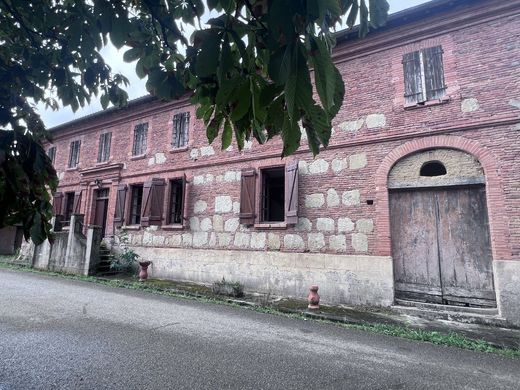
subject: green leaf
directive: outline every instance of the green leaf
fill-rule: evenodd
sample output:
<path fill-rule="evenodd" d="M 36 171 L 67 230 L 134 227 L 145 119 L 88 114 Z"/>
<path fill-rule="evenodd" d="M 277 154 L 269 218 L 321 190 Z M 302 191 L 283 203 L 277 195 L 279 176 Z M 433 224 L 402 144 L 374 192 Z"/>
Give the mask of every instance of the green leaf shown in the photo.
<path fill-rule="evenodd" d="M 331 59 L 330 54 L 324 42 L 319 38 L 310 37 L 311 41 L 311 45 L 314 49 L 310 57 L 315 71 L 315 77 L 316 89 L 319 95 L 321 101 L 325 109 L 328 111 L 334 106 L 334 100 L 336 84 L 335 82 L 334 65 Z"/>
<path fill-rule="evenodd" d="M 123 56 L 123 60 L 126 62 L 132 62 L 140 58 L 141 56 L 141 49 L 139 48 L 131 48 L 125 52 Z"/>
<path fill-rule="evenodd" d="M 346 23 L 349 28 L 351 28 L 355 25 L 357 18 L 359 10 L 359 5 L 358 7 L 357 1 L 351 0 L 347 0 L 349 1 L 344 2 L 344 9 L 346 10 L 350 7 L 351 7 L 350 11 L 348 15 Z"/>
<path fill-rule="evenodd" d="M 332 107 L 328 110 L 328 114 L 331 119 L 337 115 L 341 108 L 343 103 L 345 92 L 345 85 L 341 74 L 338 69 L 334 65 L 334 78 L 335 82 L 334 97 L 334 103 Z"/>
<path fill-rule="evenodd" d="M 285 115 L 284 118 L 282 132 L 283 143 L 283 147 L 282 156 L 288 156 L 294 153 L 300 147 L 301 132 L 297 122 L 290 119 L 289 115 Z"/>
<path fill-rule="evenodd" d="M 291 73 L 287 80 L 285 88 L 285 96 L 289 117 L 294 122 L 298 121 L 301 116 L 299 110 L 313 104 L 312 93 L 312 86 L 308 67 L 300 46 L 301 43 L 293 46 L 293 52 L 291 56 Z"/>
<path fill-rule="evenodd" d="M 232 121 L 237 121 L 244 117 L 248 113 L 251 106 L 251 97 L 250 84 L 248 79 L 242 81 L 241 85 L 238 88 L 234 97 L 233 104 L 233 108 L 230 117 Z"/>
<path fill-rule="evenodd" d="M 112 19 L 112 30 L 110 33 L 111 40 L 114 46 L 119 49 L 125 44 L 128 37 L 128 34 L 130 30 L 130 26 L 127 19 L 122 17 Z"/>
<path fill-rule="evenodd" d="M 221 115 L 216 115 L 211 121 L 207 128 L 206 132 L 209 143 L 211 144 L 218 135 L 223 118 Z"/>
<path fill-rule="evenodd" d="M 228 118 L 226 118 L 222 135 L 222 150 L 226 149 L 231 145 L 233 133 L 232 128 L 232 126 Z"/>
<path fill-rule="evenodd" d="M 375 28 L 381 27 L 385 25 L 388 15 L 389 7 L 389 3 L 385 0 L 369 0 L 370 16 L 370 25 Z"/>
<path fill-rule="evenodd" d="M 365 0 L 360 0 L 360 22 L 359 33 L 359 37 L 364 37 L 368 34 L 369 30 L 369 14 L 367 6 Z"/>
<path fill-rule="evenodd" d="M 218 67 L 220 47 L 222 33 L 216 29 L 204 30 L 204 34 L 200 34 L 203 41 L 196 59 L 195 72 L 200 77 L 209 77 L 215 75 Z"/>

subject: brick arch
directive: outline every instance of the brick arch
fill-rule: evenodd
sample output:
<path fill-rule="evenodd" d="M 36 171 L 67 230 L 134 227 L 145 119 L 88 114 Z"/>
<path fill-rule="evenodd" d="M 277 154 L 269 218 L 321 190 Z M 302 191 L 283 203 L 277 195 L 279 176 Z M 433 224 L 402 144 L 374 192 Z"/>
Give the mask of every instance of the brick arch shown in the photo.
<path fill-rule="evenodd" d="M 476 141 L 457 136 L 440 135 L 410 141 L 392 150 L 383 160 L 376 172 L 375 180 L 376 188 L 376 216 L 375 231 L 377 239 L 376 246 L 376 254 L 382 256 L 391 256 L 390 219 L 387 180 L 389 172 L 398 161 L 409 154 L 423 150 L 435 148 L 448 148 L 460 150 L 470 154 L 478 159 L 484 170 L 486 181 L 486 194 L 489 222 L 493 260 L 505 260 L 513 258 L 509 242 L 508 218 L 506 213 L 504 196 L 497 163 L 489 150 Z"/>

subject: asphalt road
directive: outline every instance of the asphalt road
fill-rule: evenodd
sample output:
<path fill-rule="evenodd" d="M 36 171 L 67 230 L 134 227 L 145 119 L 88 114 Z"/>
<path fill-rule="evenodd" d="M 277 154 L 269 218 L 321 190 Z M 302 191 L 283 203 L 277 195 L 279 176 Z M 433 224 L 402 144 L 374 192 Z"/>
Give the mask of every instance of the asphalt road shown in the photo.
<path fill-rule="evenodd" d="M 520 361 L 497 356 L 399 339 L 312 322 L 258 313 L 250 310 L 183 300 L 28 273 L 0 269 L 0 390 L 23 389 L 355 389 L 520 389 Z"/>

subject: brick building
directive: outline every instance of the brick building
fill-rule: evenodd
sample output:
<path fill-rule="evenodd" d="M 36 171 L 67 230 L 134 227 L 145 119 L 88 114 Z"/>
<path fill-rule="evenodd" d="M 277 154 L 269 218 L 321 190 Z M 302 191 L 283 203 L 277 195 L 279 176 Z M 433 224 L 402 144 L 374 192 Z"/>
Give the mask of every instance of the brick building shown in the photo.
<path fill-rule="evenodd" d="M 241 153 L 235 146 L 222 151 L 217 140 L 208 146 L 205 129 L 188 100 L 161 102 L 151 97 L 136 99 L 123 109 L 111 109 L 52 128 L 54 143 L 48 147 L 61 181 L 55 200 L 55 212 L 67 216 L 73 213 L 85 214 L 86 222 L 103 226 L 105 236 L 112 236 L 116 230 L 126 232 L 135 250 L 144 258 L 153 261 L 152 276 L 206 282 L 224 278 L 244 283 L 247 289 L 304 297 L 310 284 L 317 283 L 325 302 L 386 306 L 405 300 L 484 308 L 480 311 L 520 325 L 520 80 L 520 1 L 435 1 L 392 15 L 386 27 L 359 41 L 354 32 L 340 33 L 333 56 L 346 84 L 345 104 L 335 119 L 331 145 L 314 159 L 305 144 L 292 157 L 280 159 L 281 143 L 274 141 L 262 146 L 250 141 Z"/>

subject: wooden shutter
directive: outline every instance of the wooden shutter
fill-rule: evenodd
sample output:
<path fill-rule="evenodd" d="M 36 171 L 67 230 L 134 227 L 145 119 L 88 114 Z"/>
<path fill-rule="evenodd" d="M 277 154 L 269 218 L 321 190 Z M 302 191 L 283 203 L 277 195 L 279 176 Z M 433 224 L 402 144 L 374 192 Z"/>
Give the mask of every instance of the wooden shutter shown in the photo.
<path fill-rule="evenodd" d="M 298 221 L 298 160 L 286 165 L 285 172 L 285 220 L 286 224 L 296 224 Z"/>
<path fill-rule="evenodd" d="M 255 199 L 256 177 L 256 172 L 254 169 L 242 171 L 241 176 L 241 187 L 240 210 L 239 219 L 240 217 L 240 223 L 248 225 L 254 224 L 255 218 Z"/>
<path fill-rule="evenodd" d="M 183 227 L 187 227 L 189 219 L 189 201 L 190 197 L 189 197 L 191 186 L 186 177 L 184 174 L 183 181 L 182 206 L 183 213 L 182 218 L 182 223 Z"/>
<path fill-rule="evenodd" d="M 80 190 L 81 191 L 76 191 L 74 195 L 73 210 L 73 214 L 81 214 L 81 203 L 82 191 Z"/>
<path fill-rule="evenodd" d="M 63 202 L 63 193 L 61 192 L 55 192 L 53 196 L 53 214 L 56 215 L 61 215 L 63 214 L 63 210 L 62 206 Z"/>
<path fill-rule="evenodd" d="M 141 223 L 142 226 L 161 225 L 164 198 L 165 180 L 163 179 L 154 178 L 150 181 L 144 183 L 143 188 L 142 208 Z"/>
<path fill-rule="evenodd" d="M 442 54 L 443 52 L 441 45 L 436 47 L 428 48 L 423 50 L 424 66 L 426 90 L 426 100 L 433 100 L 441 98 L 445 92 L 445 85 Z"/>
<path fill-rule="evenodd" d="M 405 97 L 406 103 L 415 103 L 424 102 L 425 99 L 422 86 L 422 73 L 421 68 L 420 51 L 415 51 L 417 52 L 408 53 L 403 56 L 404 83 L 405 89 Z"/>
<path fill-rule="evenodd" d="M 126 199 L 127 185 L 123 184 L 118 186 L 116 197 L 116 201 L 114 217 L 114 227 L 119 228 L 123 225 L 124 219 L 125 201 Z"/>

